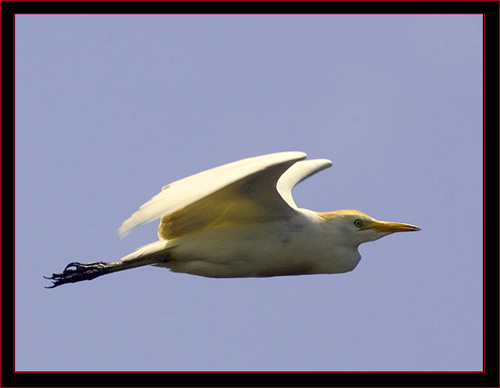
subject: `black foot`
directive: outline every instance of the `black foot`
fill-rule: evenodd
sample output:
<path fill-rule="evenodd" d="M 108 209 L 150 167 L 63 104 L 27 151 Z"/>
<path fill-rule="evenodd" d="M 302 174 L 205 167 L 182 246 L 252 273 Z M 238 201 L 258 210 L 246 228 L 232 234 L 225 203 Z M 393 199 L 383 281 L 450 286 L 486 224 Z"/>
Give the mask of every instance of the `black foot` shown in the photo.
<path fill-rule="evenodd" d="M 44 277 L 44 278 L 52 281 L 54 285 L 44 288 L 53 288 L 63 284 L 81 281 L 84 280 L 90 280 L 105 274 L 109 272 L 109 263 L 101 261 L 97 262 L 87 263 L 70 262 L 65 268 L 62 273 L 55 273 L 50 277 Z"/>

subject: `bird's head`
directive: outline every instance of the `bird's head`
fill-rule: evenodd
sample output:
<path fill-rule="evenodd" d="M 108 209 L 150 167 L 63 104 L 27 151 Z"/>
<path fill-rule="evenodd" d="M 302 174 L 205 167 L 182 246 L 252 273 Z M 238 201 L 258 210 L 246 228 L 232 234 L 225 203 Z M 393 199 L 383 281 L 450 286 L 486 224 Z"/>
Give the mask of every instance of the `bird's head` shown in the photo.
<path fill-rule="evenodd" d="M 358 245 L 365 242 L 373 241 L 392 233 L 399 232 L 417 231 L 421 228 L 410 224 L 382 221 L 377 220 L 359 211 L 353 210 L 340 210 L 336 211 L 323 213 L 317 213 L 329 226 L 332 230 L 343 242 L 354 245 Z"/>

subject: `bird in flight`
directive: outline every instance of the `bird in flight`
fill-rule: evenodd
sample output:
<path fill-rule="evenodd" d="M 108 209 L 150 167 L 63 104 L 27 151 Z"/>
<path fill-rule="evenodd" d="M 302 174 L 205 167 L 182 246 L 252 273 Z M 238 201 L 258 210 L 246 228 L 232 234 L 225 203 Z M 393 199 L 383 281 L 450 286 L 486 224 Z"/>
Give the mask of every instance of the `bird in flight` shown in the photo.
<path fill-rule="evenodd" d="M 343 273 L 353 270 L 360 261 L 359 245 L 366 242 L 373 241 L 395 232 L 418 231 L 419 227 L 403 223 L 379 221 L 357 210 L 340 210 L 328 212 L 318 212 L 297 207 L 292 196 L 292 189 L 298 183 L 317 172 L 331 166 L 332 162 L 326 159 L 305 160 L 306 154 L 302 152 L 280 152 L 241 160 L 204 171 L 164 186 L 161 192 L 140 207 L 118 230 L 120 237 L 124 236 L 140 225 L 159 219 L 158 241 L 146 245 L 116 262 L 69 263 L 63 271 L 46 278 L 53 282 L 51 288 L 67 283 L 93 279 L 102 275 L 146 265 L 151 265 L 168 268 L 172 271 L 214 278 L 263 277 L 294 275 Z"/>

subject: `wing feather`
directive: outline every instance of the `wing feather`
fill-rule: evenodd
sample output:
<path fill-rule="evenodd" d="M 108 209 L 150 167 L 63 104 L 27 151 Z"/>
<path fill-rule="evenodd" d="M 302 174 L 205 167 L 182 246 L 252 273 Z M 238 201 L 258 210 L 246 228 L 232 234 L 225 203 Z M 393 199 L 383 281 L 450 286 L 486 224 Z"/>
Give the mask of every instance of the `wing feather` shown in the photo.
<path fill-rule="evenodd" d="M 292 195 L 292 190 L 295 185 L 310 176 L 332 165 L 331 161 L 327 159 L 315 159 L 313 160 L 300 161 L 291 166 L 279 179 L 277 185 L 277 189 L 281 196 L 288 204 L 292 208 L 297 209 L 297 206 L 294 201 Z"/>
<path fill-rule="evenodd" d="M 249 223 L 252 218 L 264 216 L 275 216 L 292 211 L 288 204 L 284 201 L 276 189 L 276 183 L 280 176 L 291 166 L 298 161 L 305 158 L 307 154 L 300 152 L 282 152 L 245 159 L 208 170 L 177 181 L 163 187 L 162 191 L 139 208 L 130 218 L 126 220 L 118 230 L 119 235 L 123 237 L 135 228 L 143 224 L 162 218 L 159 229 L 159 237 L 165 239 L 172 238 L 211 225 L 238 219 L 243 222 L 247 213 Z"/>

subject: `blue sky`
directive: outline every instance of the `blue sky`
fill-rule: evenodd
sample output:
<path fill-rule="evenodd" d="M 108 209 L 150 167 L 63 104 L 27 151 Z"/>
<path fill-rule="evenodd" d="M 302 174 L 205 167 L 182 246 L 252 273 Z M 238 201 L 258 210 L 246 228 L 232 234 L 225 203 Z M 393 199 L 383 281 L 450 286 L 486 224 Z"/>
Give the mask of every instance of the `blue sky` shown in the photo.
<path fill-rule="evenodd" d="M 16 15 L 16 95 L 15 169 L 16 275 L 15 366 L 18 371 L 97 371 L 101 370 L 174 371 L 210 370 L 453 371 L 482 371 L 482 15 L 150 15 L 82 16 Z M 397 234 L 360 247 L 363 258 L 353 273 L 260 279 L 210 279 L 145 267 L 46 291 L 43 276 L 60 271 L 71 261 L 115 261 L 140 246 L 156 240 L 156 224 L 146 225 L 120 241 L 116 231 L 123 221 L 168 183 L 203 170 L 246 157 L 291 150 L 307 152 L 310 158 L 331 158 L 333 166 L 297 186 L 293 195 L 298 206 L 320 211 L 355 208 L 379 219 L 411 223 L 423 228 L 419 233 Z"/>

